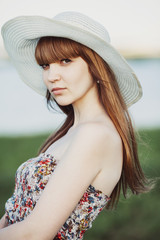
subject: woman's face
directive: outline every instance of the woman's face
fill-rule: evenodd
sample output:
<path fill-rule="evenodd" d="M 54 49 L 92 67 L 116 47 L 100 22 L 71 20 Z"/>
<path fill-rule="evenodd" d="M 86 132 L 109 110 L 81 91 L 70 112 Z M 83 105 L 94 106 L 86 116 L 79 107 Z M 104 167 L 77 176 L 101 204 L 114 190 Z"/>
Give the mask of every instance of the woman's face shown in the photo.
<path fill-rule="evenodd" d="M 87 63 L 80 57 L 76 57 L 78 58 L 68 59 L 63 59 L 59 62 L 43 65 L 42 64 L 43 72 L 43 79 L 46 86 L 49 91 L 53 97 L 59 105 L 64 106 L 71 104 L 73 104 L 78 101 L 81 101 L 87 94 L 92 89 L 96 87 L 96 85 L 92 78 L 90 73 L 89 72 Z"/>

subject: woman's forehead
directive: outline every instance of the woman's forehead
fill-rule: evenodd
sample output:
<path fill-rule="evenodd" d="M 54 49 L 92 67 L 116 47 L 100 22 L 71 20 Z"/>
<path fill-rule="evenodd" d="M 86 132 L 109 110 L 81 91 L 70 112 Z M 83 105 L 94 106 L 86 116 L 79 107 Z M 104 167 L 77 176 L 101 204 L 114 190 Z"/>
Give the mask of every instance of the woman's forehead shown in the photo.
<path fill-rule="evenodd" d="M 66 41 L 66 39 L 48 38 L 41 38 L 38 43 L 36 48 L 35 55 L 37 60 L 40 61 L 44 61 L 49 63 L 50 61 L 54 62 L 59 61 L 64 58 L 71 58 L 77 57 L 80 55 L 78 50 L 78 46 L 76 46 L 75 42 L 68 39 Z"/>

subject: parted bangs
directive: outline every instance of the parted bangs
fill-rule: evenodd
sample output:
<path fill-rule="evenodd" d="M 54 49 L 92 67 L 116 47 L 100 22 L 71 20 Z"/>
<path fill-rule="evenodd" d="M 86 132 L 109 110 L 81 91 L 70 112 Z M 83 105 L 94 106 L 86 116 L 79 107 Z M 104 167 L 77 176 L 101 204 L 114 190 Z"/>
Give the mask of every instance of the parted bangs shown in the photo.
<path fill-rule="evenodd" d="M 81 55 L 82 48 L 83 45 L 72 40 L 66 38 L 56 37 L 42 37 L 38 42 L 37 47 L 36 45 L 35 56 L 36 60 L 39 65 L 45 64 L 49 64 L 60 61 L 61 60 L 67 58 L 75 58 Z"/>

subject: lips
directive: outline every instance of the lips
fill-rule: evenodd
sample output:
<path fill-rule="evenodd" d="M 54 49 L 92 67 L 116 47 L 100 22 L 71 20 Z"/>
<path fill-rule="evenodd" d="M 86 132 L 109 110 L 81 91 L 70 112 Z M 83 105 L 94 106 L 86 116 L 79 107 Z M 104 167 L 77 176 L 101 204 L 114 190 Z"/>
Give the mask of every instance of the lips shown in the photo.
<path fill-rule="evenodd" d="M 54 88 L 50 91 L 52 92 L 65 89 L 66 88 Z"/>

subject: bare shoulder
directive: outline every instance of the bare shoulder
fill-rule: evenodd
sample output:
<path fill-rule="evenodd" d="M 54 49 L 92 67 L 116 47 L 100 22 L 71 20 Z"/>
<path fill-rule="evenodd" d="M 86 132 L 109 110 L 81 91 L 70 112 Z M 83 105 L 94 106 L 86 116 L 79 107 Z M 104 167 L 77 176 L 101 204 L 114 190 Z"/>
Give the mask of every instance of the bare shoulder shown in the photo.
<path fill-rule="evenodd" d="M 74 129 L 73 132 L 72 138 L 70 142 L 70 146 L 67 150 L 69 151 L 67 152 L 73 151 L 86 154 L 86 156 L 89 156 L 96 161 L 103 168 L 108 165 L 108 163 L 113 165 L 113 166 L 122 161 L 122 143 L 121 138 L 118 132 L 115 127 L 111 124 L 107 124 L 106 122 L 89 122 L 81 124 Z"/>
<path fill-rule="evenodd" d="M 88 123 L 79 127 L 77 134 L 80 138 L 84 147 L 86 146 L 90 148 L 90 154 L 95 156 L 93 157 L 97 158 L 94 160 L 97 161 L 99 166 L 100 166 L 101 170 L 92 183 L 92 184 L 95 188 L 100 190 L 110 196 L 115 186 L 119 180 L 121 175 L 123 162 L 123 149 L 121 137 L 116 129 L 113 125 L 102 124 L 96 123 Z"/>
<path fill-rule="evenodd" d="M 91 145 L 96 145 L 101 150 L 114 149 L 121 148 L 122 146 L 122 142 L 120 136 L 118 132 L 114 126 L 108 126 L 108 125 L 104 123 L 94 122 L 88 122 L 90 123 L 85 123 L 78 126 L 76 131 L 75 132 L 75 138 L 79 139 L 79 142 L 83 142 L 87 143 L 87 142 Z"/>

